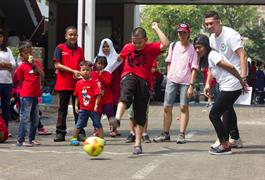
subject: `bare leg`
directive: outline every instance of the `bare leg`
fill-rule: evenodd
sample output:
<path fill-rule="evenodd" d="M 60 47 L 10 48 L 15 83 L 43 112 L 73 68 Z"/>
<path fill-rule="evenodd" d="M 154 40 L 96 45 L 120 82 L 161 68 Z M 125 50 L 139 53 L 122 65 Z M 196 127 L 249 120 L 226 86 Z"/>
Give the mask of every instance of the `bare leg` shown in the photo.
<path fill-rule="evenodd" d="M 189 109 L 187 105 L 181 105 L 180 108 L 180 127 L 179 131 L 182 133 L 185 133 L 188 123 L 189 119 Z"/>
<path fill-rule="evenodd" d="M 104 137 L 103 128 L 99 128 L 98 130 L 97 128 L 98 136 L 103 139 L 104 139 Z"/>
<path fill-rule="evenodd" d="M 143 128 L 143 133 L 146 133 L 147 134 L 148 121 L 147 119 L 146 122 Z"/>
<path fill-rule="evenodd" d="M 143 130 L 143 126 L 141 126 L 137 124 L 135 129 L 136 131 L 136 137 L 135 146 L 141 146 L 141 139 Z"/>
<path fill-rule="evenodd" d="M 80 133 L 81 130 L 76 128 L 73 132 L 72 137 L 73 138 L 77 138 L 79 133 Z"/>
<path fill-rule="evenodd" d="M 130 129 L 130 134 L 134 134 L 133 135 L 135 134 L 134 130 L 135 126 L 134 119 L 132 118 L 130 118 L 128 123 L 129 131 Z"/>
<path fill-rule="evenodd" d="M 164 130 L 165 132 L 169 132 L 170 130 L 171 125 L 172 121 L 172 111 L 173 107 L 169 106 L 165 106 L 167 107 L 164 107 Z"/>
<path fill-rule="evenodd" d="M 119 120 L 121 119 L 127 107 L 127 105 L 123 102 L 119 102 L 118 105 L 116 113 L 115 118 Z"/>

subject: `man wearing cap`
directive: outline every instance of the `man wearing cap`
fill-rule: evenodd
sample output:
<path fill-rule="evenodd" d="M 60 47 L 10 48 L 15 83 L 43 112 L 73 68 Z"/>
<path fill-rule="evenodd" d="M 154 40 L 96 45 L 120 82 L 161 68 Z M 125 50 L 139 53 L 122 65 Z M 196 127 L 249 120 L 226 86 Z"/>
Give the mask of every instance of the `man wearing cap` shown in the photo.
<path fill-rule="evenodd" d="M 197 54 L 193 46 L 189 41 L 190 33 L 190 28 L 189 24 L 185 23 L 179 23 L 176 27 L 177 34 L 179 41 L 171 43 L 169 49 L 168 55 L 166 59 L 167 67 L 167 81 L 164 100 L 164 132 L 159 136 L 153 139 L 154 142 L 159 142 L 170 141 L 170 135 L 169 133 L 172 120 L 172 115 L 173 105 L 178 91 L 179 89 L 180 95 L 180 125 L 177 143 L 180 144 L 186 143 L 185 136 L 185 132 L 188 124 L 189 118 L 189 107 L 188 109 L 189 100 L 193 95 L 193 90 L 196 72 L 198 68 Z"/>
<path fill-rule="evenodd" d="M 213 11 L 210 11 L 205 14 L 205 18 L 204 23 L 206 30 L 211 34 L 209 39 L 211 48 L 215 49 L 227 58 L 230 63 L 234 65 L 236 69 L 240 72 L 240 76 L 246 85 L 247 71 L 247 58 L 244 51 L 243 45 L 242 38 L 238 32 L 231 28 L 222 25 L 220 18 L 217 12 Z M 239 148 L 243 147 L 242 141 L 241 141 L 237 125 L 237 121 L 235 113 L 231 106 L 230 111 L 230 114 L 234 115 L 231 117 L 227 117 L 226 113 L 223 117 L 233 119 L 234 121 L 233 125 L 230 132 L 231 139 L 230 140 L 231 146 Z M 213 146 L 217 146 L 220 144 L 218 140 Z"/>

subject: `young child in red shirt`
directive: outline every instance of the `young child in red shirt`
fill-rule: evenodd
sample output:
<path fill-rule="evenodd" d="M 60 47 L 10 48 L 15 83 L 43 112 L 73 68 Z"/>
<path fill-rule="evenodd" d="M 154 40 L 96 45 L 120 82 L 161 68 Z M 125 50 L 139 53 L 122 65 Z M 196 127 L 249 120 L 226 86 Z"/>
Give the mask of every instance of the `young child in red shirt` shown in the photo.
<path fill-rule="evenodd" d="M 82 48 L 78 47 L 77 42 L 77 29 L 73 26 L 68 26 L 65 31 L 65 36 L 66 42 L 60 44 L 55 48 L 53 60 L 56 71 L 56 82 L 54 90 L 58 93 L 59 97 L 59 103 L 58 116 L 56 126 L 56 136 L 54 139 L 55 142 L 65 141 L 66 129 L 67 129 L 66 122 L 67 115 L 68 111 L 68 107 L 71 96 L 72 98 L 72 102 L 75 120 L 75 124 L 77 121 L 77 114 L 75 113 L 74 106 L 75 100 L 73 94 L 76 85 L 76 81 L 80 76 L 79 66 L 80 62 L 84 60 L 84 54 Z M 78 139 L 82 139 L 86 136 L 84 130 L 81 130 L 81 133 Z"/>
<path fill-rule="evenodd" d="M 18 137 L 16 146 L 24 146 L 29 147 L 34 145 L 38 145 L 41 143 L 35 139 L 36 132 L 39 121 L 38 112 L 39 114 L 38 107 L 38 99 L 41 95 L 41 87 L 40 83 L 44 76 L 43 68 L 39 60 L 34 59 L 32 55 L 32 45 L 29 41 L 24 41 L 19 44 L 19 49 L 20 55 L 23 59 L 23 63 L 17 68 L 16 73 L 18 81 L 21 85 L 20 94 L 20 102 L 21 106 L 20 111 L 20 120 L 19 124 Z M 29 121 L 30 125 L 28 136 L 29 139 L 28 144 L 25 140 L 27 124 Z"/>
<path fill-rule="evenodd" d="M 161 52 L 167 48 L 169 44 L 169 42 L 167 38 L 158 26 L 159 25 L 155 22 L 152 23 L 152 28 L 159 37 L 160 42 L 147 42 L 147 38 L 146 33 L 144 29 L 140 27 L 134 29 L 132 33 L 132 43 L 129 43 L 124 46 L 120 54 L 119 59 L 125 60 L 124 70 L 122 75 L 121 86 L 121 94 L 116 115 L 115 120 L 110 123 L 115 127 L 120 125 L 120 120 L 126 109 L 133 103 L 134 119 L 136 126 L 136 138 L 134 147 L 133 154 L 137 155 L 142 153 L 141 140 L 143 128 L 147 120 L 146 113 L 150 95 L 150 74 L 153 62 Z"/>
<path fill-rule="evenodd" d="M 70 140 L 70 145 L 78 146 L 80 144 L 77 138 L 81 130 L 85 127 L 86 127 L 89 116 L 92 119 L 94 128 L 97 130 L 97 133 L 99 137 L 104 138 L 103 135 L 103 131 L 102 124 L 101 124 L 98 111 L 99 111 L 100 107 L 101 91 L 97 80 L 91 78 L 92 67 L 92 63 L 91 63 L 87 61 L 82 61 L 80 64 L 80 68 L 82 79 L 77 82 L 74 93 L 74 96 L 76 96 L 75 109 L 76 113 L 78 113 L 78 120 L 75 126 L 75 129 L 72 135 L 71 142 Z"/>
<path fill-rule="evenodd" d="M 111 84 L 112 78 L 110 72 L 104 70 L 108 63 L 107 64 L 107 60 L 105 56 L 97 56 L 95 62 L 95 71 L 92 72 L 91 76 L 99 81 L 101 90 L 102 96 L 100 103 L 101 108 L 100 119 L 102 114 L 106 114 L 106 115 L 110 121 L 111 118 L 114 118 L 113 103 L 113 99 L 111 89 Z M 110 136 L 113 137 L 119 135 L 115 127 L 114 129 L 113 126 L 110 125 Z"/>

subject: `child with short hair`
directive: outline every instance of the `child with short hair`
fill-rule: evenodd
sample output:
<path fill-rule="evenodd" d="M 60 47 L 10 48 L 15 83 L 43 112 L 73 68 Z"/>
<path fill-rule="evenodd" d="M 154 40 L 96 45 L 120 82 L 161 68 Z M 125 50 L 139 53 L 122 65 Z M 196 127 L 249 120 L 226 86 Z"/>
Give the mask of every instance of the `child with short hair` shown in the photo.
<path fill-rule="evenodd" d="M 98 112 L 100 107 L 99 104 L 101 97 L 101 93 L 100 89 L 96 80 L 91 78 L 92 67 L 92 63 L 91 63 L 87 61 L 82 61 L 80 64 L 80 68 L 81 76 L 84 78 L 77 82 L 74 93 L 74 96 L 76 96 L 75 109 L 76 113 L 78 113 L 78 118 L 70 143 L 70 145 L 78 146 L 80 144 L 78 140 L 77 139 L 78 135 L 83 128 L 86 127 L 89 116 L 92 119 L 94 128 L 98 129 L 97 130 L 97 133 L 99 137 L 104 138 L 103 135 L 103 131 L 102 124 L 101 124 Z M 78 104 L 80 105 L 80 109 L 79 111 Z"/>
<path fill-rule="evenodd" d="M 77 40 L 78 36 L 77 32 L 77 28 L 73 26 L 68 26 L 65 30 L 65 36 L 66 42 L 60 44 L 55 48 L 53 60 L 56 71 L 56 83 L 54 89 L 59 95 L 59 104 L 58 115 L 56 125 L 56 135 L 53 141 L 58 142 L 65 141 L 66 130 L 67 128 L 66 120 L 68 112 L 68 107 L 70 99 L 72 97 L 73 112 L 76 124 L 77 120 L 77 115 L 74 109 L 75 105 L 74 104 L 75 102 L 73 94 L 76 84 L 76 79 L 80 78 L 79 66 L 80 62 L 84 60 L 84 56 L 83 49 L 77 45 Z M 84 130 L 81 130 L 81 133 L 79 135 L 79 139 L 83 139 L 85 136 Z"/>
<path fill-rule="evenodd" d="M 101 90 L 102 96 L 100 103 L 101 110 L 103 110 L 100 113 L 100 119 L 102 114 L 106 114 L 106 115 L 109 121 L 112 118 L 114 118 L 113 103 L 113 99 L 111 89 L 111 84 L 112 78 L 110 72 L 104 70 L 108 64 L 107 62 L 107 58 L 104 56 L 97 56 L 95 62 L 95 71 L 93 71 L 91 75 L 92 77 L 93 78 L 99 81 Z M 113 137 L 119 135 L 115 127 L 114 129 L 113 126 L 110 125 L 110 136 Z"/>
<path fill-rule="evenodd" d="M 146 32 L 143 28 L 139 27 L 134 29 L 131 36 L 132 42 L 125 45 L 120 53 L 119 60 L 125 60 L 124 70 L 122 75 L 121 86 L 121 94 L 119 102 L 115 120 L 111 122 L 114 127 L 120 126 L 120 121 L 122 116 L 127 108 L 132 104 L 134 109 L 134 118 L 136 125 L 136 137 L 135 144 L 133 150 L 133 154 L 137 155 L 142 153 L 141 139 L 142 135 L 143 127 L 147 121 L 146 112 L 150 95 L 150 73 L 154 59 L 156 59 L 158 55 L 168 47 L 169 43 L 168 39 L 160 29 L 157 23 L 153 21 L 152 28 L 159 37 L 160 42 L 147 42 Z"/>
<path fill-rule="evenodd" d="M 43 68 L 39 60 L 33 58 L 32 53 L 32 44 L 28 41 L 22 41 L 19 45 L 19 49 L 20 55 L 23 61 L 23 63 L 17 68 L 16 72 L 17 78 L 21 84 L 20 95 L 20 102 L 21 106 L 20 113 L 20 120 L 19 124 L 18 137 L 16 146 L 23 146 L 30 147 L 34 145 L 39 145 L 40 143 L 39 141 L 35 140 L 36 132 L 39 121 L 38 114 L 38 99 L 41 95 L 41 87 L 40 83 L 44 76 Z M 25 138 L 27 129 L 26 130 L 28 121 L 30 124 L 29 133 L 28 135 L 29 139 L 28 143 L 25 142 Z"/>

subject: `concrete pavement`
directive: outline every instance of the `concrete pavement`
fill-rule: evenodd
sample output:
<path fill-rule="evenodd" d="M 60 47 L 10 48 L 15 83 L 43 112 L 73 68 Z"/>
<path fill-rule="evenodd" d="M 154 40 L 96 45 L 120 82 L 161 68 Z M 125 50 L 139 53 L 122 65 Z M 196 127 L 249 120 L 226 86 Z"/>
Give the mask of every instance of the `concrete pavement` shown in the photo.
<path fill-rule="evenodd" d="M 213 127 L 208 118 L 209 109 L 202 105 L 191 105 L 190 110 L 190 121 L 187 133 L 187 143 L 182 145 L 176 143 L 178 124 L 177 118 L 179 110 L 174 106 L 174 120 L 171 127 L 171 142 L 163 143 L 159 143 L 143 144 L 143 148 L 144 154 L 140 156 L 132 156 L 132 150 L 133 144 L 126 144 L 125 139 L 128 134 L 128 119 L 126 113 L 121 123 L 120 131 L 123 137 L 112 138 L 108 137 L 108 123 L 104 122 L 107 145 L 105 147 L 104 151 L 100 156 L 93 158 L 90 157 L 83 152 L 82 147 L 74 147 L 69 145 L 70 131 L 73 130 L 73 117 L 70 113 L 68 120 L 68 128 L 67 141 L 58 143 L 53 142 L 55 127 L 55 120 L 57 115 L 56 108 L 44 108 L 44 115 L 49 118 L 42 120 L 46 128 L 53 132 L 53 135 L 47 136 L 38 136 L 37 139 L 41 141 L 42 145 L 30 148 L 20 147 L 15 147 L 16 138 L 10 138 L 7 143 L 0 144 L 0 180 L 29 180 L 33 179 L 46 180 L 70 180 L 74 179 L 87 180 L 112 180 L 147 179 L 158 180 L 162 179 L 175 180 L 213 180 L 238 179 L 265 180 L 265 106 L 236 106 L 240 132 L 245 147 L 241 149 L 233 149 L 233 154 L 225 156 L 214 156 L 209 154 L 208 150 L 211 144 L 215 141 L 216 137 Z M 161 104 L 150 105 L 149 124 L 149 134 L 152 139 L 162 132 L 162 126 L 163 108 Z M 12 133 L 16 136 L 18 123 L 12 122 L 10 126 Z M 88 131 L 92 131 L 90 121 Z"/>

